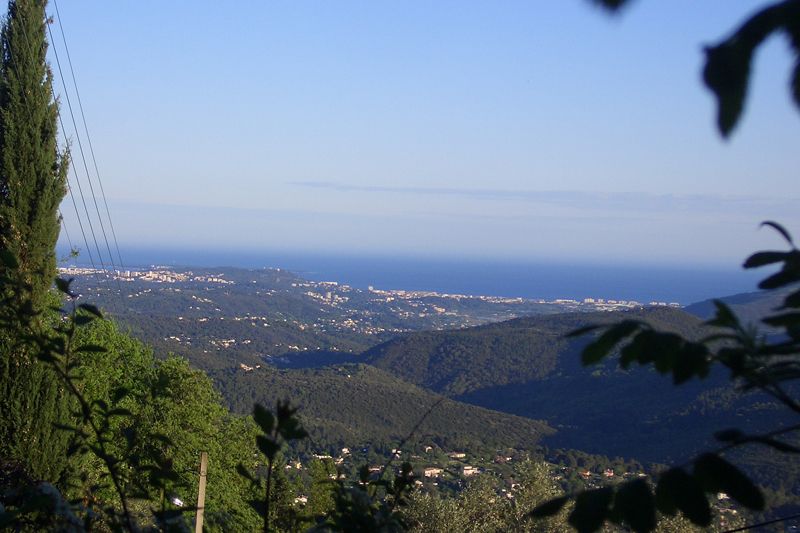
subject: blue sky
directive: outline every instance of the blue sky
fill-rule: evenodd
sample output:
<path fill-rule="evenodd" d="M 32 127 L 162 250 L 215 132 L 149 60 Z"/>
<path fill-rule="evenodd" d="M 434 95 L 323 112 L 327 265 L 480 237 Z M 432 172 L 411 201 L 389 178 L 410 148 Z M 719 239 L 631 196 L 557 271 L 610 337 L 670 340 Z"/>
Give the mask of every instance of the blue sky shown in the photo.
<path fill-rule="evenodd" d="M 121 246 L 240 249 L 613 262 L 719 264 L 737 263 L 754 250 L 782 244 L 771 232 L 757 229 L 760 221 L 774 218 L 799 234 L 797 163 L 800 116 L 791 106 L 787 89 L 790 64 L 786 43 L 775 38 L 756 56 L 755 77 L 744 118 L 731 140 L 723 142 L 713 129 L 714 102 L 701 84 L 702 45 L 718 41 L 762 2 L 725 0 L 639 0 L 620 16 L 610 17 L 585 0 L 522 2 L 232 2 L 146 0 L 126 3 L 63 2 L 59 5 L 104 187 Z M 74 241 L 78 232 L 72 204 L 62 209 Z"/>

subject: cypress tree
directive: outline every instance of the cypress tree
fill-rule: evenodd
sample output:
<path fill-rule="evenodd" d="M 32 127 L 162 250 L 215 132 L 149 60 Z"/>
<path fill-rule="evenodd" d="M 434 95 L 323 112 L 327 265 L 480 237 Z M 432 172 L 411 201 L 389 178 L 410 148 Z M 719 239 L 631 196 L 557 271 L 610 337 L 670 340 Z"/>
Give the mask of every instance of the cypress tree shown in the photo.
<path fill-rule="evenodd" d="M 0 264 L 0 276 L 3 280 L 3 300 L 20 302 L 23 298 L 19 287 L 26 286 L 23 304 L 38 314 L 32 324 L 34 332 L 47 327 L 47 322 L 53 320 L 51 286 L 56 273 L 55 246 L 59 231 L 58 207 L 66 191 L 67 156 L 59 151 L 57 143 L 58 105 L 52 98 L 51 73 L 45 57 L 47 52 L 45 9 L 46 0 L 11 0 L 8 5 L 8 13 L 0 34 L 0 250 L 16 258 L 16 265 Z M 55 481 L 64 468 L 67 435 L 53 425 L 65 418 L 64 394 L 57 377 L 46 364 L 37 359 L 34 344 L 24 341 L 27 332 L 12 320 L 0 324 L 0 458 L 18 460 L 34 477 Z"/>

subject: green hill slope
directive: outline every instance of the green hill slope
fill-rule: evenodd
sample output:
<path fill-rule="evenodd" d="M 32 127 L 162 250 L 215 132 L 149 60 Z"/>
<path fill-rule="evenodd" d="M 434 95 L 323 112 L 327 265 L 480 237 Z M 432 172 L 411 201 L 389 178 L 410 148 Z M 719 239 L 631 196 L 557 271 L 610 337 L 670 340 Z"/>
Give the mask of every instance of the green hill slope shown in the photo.
<path fill-rule="evenodd" d="M 521 416 L 548 421 L 558 432 L 544 441 L 548 446 L 575 449 L 611 456 L 621 455 L 653 462 L 668 462 L 683 459 L 709 444 L 713 431 L 730 427 L 773 427 L 785 417 L 784 410 L 757 394 L 742 395 L 731 392 L 731 385 L 725 372 L 716 372 L 704 380 L 693 380 L 679 387 L 650 368 L 637 367 L 622 372 L 612 359 L 592 368 L 580 365 L 580 353 L 588 338 L 566 339 L 565 334 L 587 324 L 616 322 L 624 318 L 644 319 L 658 329 L 673 331 L 689 337 L 699 336 L 701 320 L 678 309 L 652 308 L 617 313 L 589 313 L 531 317 L 471 329 L 406 335 L 379 345 L 365 353 L 365 361 L 409 381 L 467 403 Z"/>
<path fill-rule="evenodd" d="M 595 323 L 610 323 L 623 318 L 643 319 L 656 327 L 689 335 L 696 335 L 700 324 L 700 320 L 679 310 L 670 308 L 651 308 L 620 312 L 573 313 L 522 318 L 484 326 L 458 330 L 406 334 L 374 347 L 363 354 L 365 362 L 389 372 L 407 381 L 450 396 L 456 396 L 491 387 L 544 379 L 557 371 L 560 362 L 572 368 L 567 357 L 577 360 L 578 350 L 586 341 L 565 339 L 566 334 L 582 326 Z"/>
<path fill-rule="evenodd" d="M 267 367 L 247 372 L 212 374 L 223 395 L 231 404 L 231 408 L 239 412 L 250 412 L 255 401 L 271 407 L 279 399 L 289 398 L 300 409 L 299 414 L 312 436 L 303 444 L 312 450 L 332 449 L 369 443 L 388 449 L 398 444 L 441 396 L 403 381 L 380 370 L 364 365 L 341 365 L 317 369 L 283 370 Z M 505 447 L 534 449 L 544 436 L 552 434 L 553 430 L 544 422 L 497 412 L 445 398 L 427 417 L 415 434 L 414 441 L 433 441 L 443 448 L 476 450 Z"/>
<path fill-rule="evenodd" d="M 743 323 L 758 324 L 762 330 L 773 331 L 759 323 L 761 319 L 775 313 L 776 308 L 782 305 L 785 298 L 791 291 L 785 290 L 762 291 L 737 294 L 720 298 L 719 299 L 728 305 L 737 315 Z M 703 319 L 710 319 L 715 314 L 715 307 L 712 300 L 706 300 L 689 305 L 683 309 L 687 312 Z"/>

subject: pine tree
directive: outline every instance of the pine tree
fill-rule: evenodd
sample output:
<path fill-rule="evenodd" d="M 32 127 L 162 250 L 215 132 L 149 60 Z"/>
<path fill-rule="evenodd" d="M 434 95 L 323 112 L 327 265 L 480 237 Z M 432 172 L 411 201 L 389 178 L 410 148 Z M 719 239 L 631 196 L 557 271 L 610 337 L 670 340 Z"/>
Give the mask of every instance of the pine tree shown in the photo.
<path fill-rule="evenodd" d="M 45 0 L 11 0 L 8 5 L 8 15 L 0 35 L 0 251 L 16 258 L 16 265 L 0 264 L 3 301 L 26 305 L 37 315 L 31 325 L 34 331 L 46 327 L 52 316 L 47 310 L 52 303 L 51 286 L 56 273 L 55 246 L 59 231 L 58 207 L 66 191 L 67 156 L 59 152 L 57 141 L 57 103 L 52 99 L 51 73 L 46 60 Z M 0 459 L 18 460 L 34 477 L 55 481 L 65 466 L 66 435 L 55 428 L 54 423 L 63 420 L 65 409 L 63 394 L 57 378 L 44 363 L 37 360 L 34 345 L 24 341 L 26 332 L 20 323 L 6 320 L 0 327 Z M 6 307 L 3 314 L 13 316 Z"/>

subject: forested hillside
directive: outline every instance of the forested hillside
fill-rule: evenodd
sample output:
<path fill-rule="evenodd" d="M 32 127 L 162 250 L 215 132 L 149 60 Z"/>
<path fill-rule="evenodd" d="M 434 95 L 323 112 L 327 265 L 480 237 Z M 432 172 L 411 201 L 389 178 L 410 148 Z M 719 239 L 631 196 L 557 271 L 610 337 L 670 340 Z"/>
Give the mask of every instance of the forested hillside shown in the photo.
<path fill-rule="evenodd" d="M 690 335 L 696 334 L 701 321 L 679 310 L 668 308 L 651 308 L 614 313 L 572 313 L 522 318 L 463 330 L 406 334 L 374 347 L 363 354 L 365 362 L 394 374 L 405 380 L 451 396 L 461 395 L 495 386 L 523 383 L 548 377 L 555 373 L 560 364 L 566 364 L 569 371 L 579 368 L 577 353 L 586 341 L 566 339 L 567 333 L 586 325 L 611 323 L 622 318 L 643 319 L 660 328 Z"/>
<path fill-rule="evenodd" d="M 721 372 L 675 387 L 670 380 L 649 369 L 635 367 L 621 372 L 611 360 L 602 366 L 584 367 L 579 354 L 589 339 L 567 339 L 566 333 L 590 324 L 608 324 L 624 319 L 644 320 L 659 329 L 676 332 L 690 338 L 700 336 L 702 321 L 680 310 L 659 307 L 620 313 L 585 313 L 530 317 L 460 331 L 411 333 L 377 346 L 365 353 L 365 360 L 402 378 L 464 402 L 516 415 L 548 421 L 558 432 L 544 440 L 548 446 L 578 449 L 610 456 L 623 455 L 645 461 L 662 463 L 682 459 L 707 444 L 713 431 L 748 421 L 754 427 L 766 426 L 789 415 L 772 402 L 757 394 L 738 394 L 731 389 L 728 377 Z"/>
<path fill-rule="evenodd" d="M 334 282 L 312 282 L 284 269 L 197 268 L 153 266 L 112 275 L 92 269 L 75 267 L 62 269 L 62 275 L 75 278 L 74 286 L 85 300 L 97 305 L 144 340 L 164 350 L 187 356 L 202 368 L 222 368 L 236 365 L 240 362 L 252 363 L 263 358 L 290 358 L 319 350 L 358 353 L 401 332 L 458 328 L 540 313 L 552 313 L 570 309 L 595 309 L 593 304 L 566 304 L 511 298 L 470 295 L 453 295 L 424 291 L 363 290 Z"/>
<path fill-rule="evenodd" d="M 432 442 L 445 449 L 485 450 L 509 447 L 534 450 L 544 436 L 553 434 L 553 430 L 545 422 L 501 413 L 447 399 L 438 404 L 441 396 L 401 380 L 378 369 L 365 365 L 350 364 L 316 369 L 282 370 L 266 367 L 249 372 L 213 373 L 216 383 L 234 411 L 248 413 L 256 402 L 271 406 L 279 399 L 289 398 L 299 407 L 302 420 L 311 433 L 311 438 L 301 444 L 312 450 L 336 450 L 345 447 L 373 444 L 387 452 L 399 443 L 425 415 L 428 410 L 433 408 L 413 437 L 414 442 Z"/>
<path fill-rule="evenodd" d="M 766 326 L 759 321 L 764 317 L 774 312 L 778 307 L 782 305 L 785 298 L 790 292 L 789 290 L 774 290 L 743 293 L 718 298 L 731 308 L 744 323 L 757 324 L 762 328 Z M 708 319 L 714 316 L 716 309 L 712 300 L 704 300 L 685 307 L 684 311 L 703 319 Z"/>

